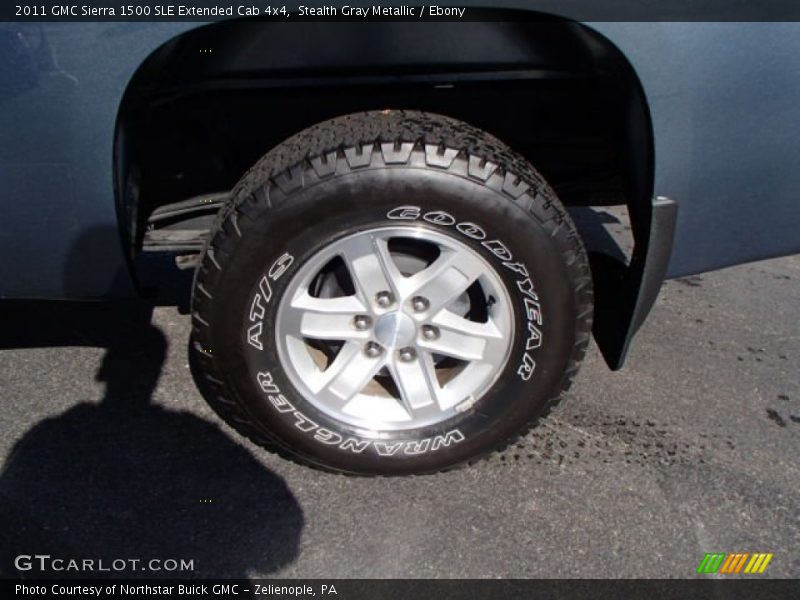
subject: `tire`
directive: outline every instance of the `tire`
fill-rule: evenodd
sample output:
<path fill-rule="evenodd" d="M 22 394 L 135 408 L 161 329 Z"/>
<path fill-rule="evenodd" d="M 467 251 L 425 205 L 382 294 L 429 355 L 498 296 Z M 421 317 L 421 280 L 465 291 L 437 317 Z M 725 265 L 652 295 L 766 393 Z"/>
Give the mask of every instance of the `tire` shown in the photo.
<path fill-rule="evenodd" d="M 308 465 L 349 474 L 416 474 L 440 471 L 469 462 L 503 446 L 533 425 L 569 386 L 575 376 L 591 331 L 592 287 L 586 254 L 575 228 L 550 187 L 531 165 L 489 134 L 451 118 L 418 112 L 384 111 L 347 115 L 312 126 L 270 151 L 236 184 L 229 203 L 219 214 L 197 272 L 193 294 L 193 361 L 213 407 L 237 430 L 255 442 Z M 360 257 L 358 248 L 379 248 L 378 259 Z M 419 292 L 412 298 L 398 292 L 413 284 Z M 350 367 L 333 369 L 329 384 L 321 384 L 329 369 L 341 363 Z M 373 294 L 384 282 L 397 293 Z M 361 309 L 343 309 L 357 300 Z"/>

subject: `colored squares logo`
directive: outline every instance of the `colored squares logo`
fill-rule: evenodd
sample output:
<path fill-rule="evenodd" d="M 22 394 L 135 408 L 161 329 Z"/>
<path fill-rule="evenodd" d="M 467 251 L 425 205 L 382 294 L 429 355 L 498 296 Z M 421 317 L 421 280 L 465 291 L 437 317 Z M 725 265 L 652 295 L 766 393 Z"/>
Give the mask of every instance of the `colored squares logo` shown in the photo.
<path fill-rule="evenodd" d="M 716 573 L 723 574 L 759 574 L 763 573 L 773 557 L 773 553 L 706 553 L 696 571 L 699 574 L 712 574 Z"/>

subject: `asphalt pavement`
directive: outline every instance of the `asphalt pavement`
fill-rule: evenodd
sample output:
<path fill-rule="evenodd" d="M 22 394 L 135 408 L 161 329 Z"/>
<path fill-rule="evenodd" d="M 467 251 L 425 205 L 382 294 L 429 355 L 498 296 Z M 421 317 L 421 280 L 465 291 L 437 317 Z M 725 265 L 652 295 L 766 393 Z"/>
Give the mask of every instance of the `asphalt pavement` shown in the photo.
<path fill-rule="evenodd" d="M 520 443 L 472 467 L 438 475 L 409 478 L 353 478 L 322 473 L 285 461 L 243 440 L 216 416 L 196 390 L 187 362 L 189 319 L 172 308 L 158 308 L 144 342 L 126 343 L 142 331 L 106 329 L 97 338 L 80 331 L 80 321 L 42 307 L 5 312 L 7 350 L 0 350 L 0 574 L 13 575 L 12 560 L 19 554 L 47 553 L 62 557 L 192 559 L 192 577 L 692 577 L 706 552 L 769 552 L 775 555 L 763 576 L 798 577 L 800 563 L 800 256 L 762 262 L 668 282 L 635 342 L 623 371 L 610 373 L 593 345 L 575 385 L 561 404 Z"/>

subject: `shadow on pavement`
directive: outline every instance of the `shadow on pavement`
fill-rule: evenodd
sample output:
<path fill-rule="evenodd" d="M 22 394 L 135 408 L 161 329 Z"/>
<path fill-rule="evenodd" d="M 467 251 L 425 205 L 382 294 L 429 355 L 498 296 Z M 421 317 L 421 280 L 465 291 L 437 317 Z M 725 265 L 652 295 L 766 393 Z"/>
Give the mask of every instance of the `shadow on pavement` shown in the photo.
<path fill-rule="evenodd" d="M 106 575 L 144 577 L 247 577 L 250 572 L 269 573 L 295 560 L 304 519 L 301 508 L 282 478 L 272 473 L 217 426 L 189 413 L 167 410 L 151 401 L 166 356 L 167 342 L 161 331 L 151 326 L 146 311 L 136 321 L 129 312 L 122 328 L 102 329 L 103 319 L 90 311 L 84 315 L 96 327 L 82 328 L 78 317 L 64 320 L 68 315 L 50 315 L 44 322 L 28 315 L 16 330 L 0 327 L 0 348 L 46 345 L 100 345 L 108 348 L 96 378 L 107 385 L 101 403 L 86 401 L 57 416 L 41 421 L 16 442 L 0 473 L 0 577 L 93 577 Z M 141 559 L 143 563 L 119 572 L 15 571 L 13 558 L 21 554 L 48 554 L 52 557 L 101 560 L 108 568 L 114 559 Z M 149 559 L 193 560 L 194 570 L 180 573 L 141 570 Z"/>

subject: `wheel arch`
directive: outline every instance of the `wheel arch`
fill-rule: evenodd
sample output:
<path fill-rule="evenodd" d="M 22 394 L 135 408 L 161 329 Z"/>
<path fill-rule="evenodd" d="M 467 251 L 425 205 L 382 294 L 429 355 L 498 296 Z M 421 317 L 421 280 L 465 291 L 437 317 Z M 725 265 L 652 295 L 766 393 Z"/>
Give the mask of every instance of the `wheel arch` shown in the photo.
<path fill-rule="evenodd" d="M 611 40 L 583 24 L 558 17 L 526 11 L 486 10 L 486 21 L 463 23 L 344 22 L 330 23 L 293 23 L 247 20 L 225 21 L 188 30 L 168 40 L 144 59 L 126 88 L 119 110 L 114 144 L 117 203 L 130 256 L 138 255 L 148 215 L 158 206 L 205 193 L 229 189 L 257 156 L 299 130 L 330 117 L 371 108 L 406 108 L 391 105 L 396 90 L 424 90 L 424 106 L 411 106 L 456 117 L 489 131 L 522 153 L 550 179 L 560 178 L 541 166 L 548 149 L 526 141 L 541 124 L 538 119 L 527 120 L 528 130 L 524 136 L 513 127 L 515 120 L 526 119 L 529 103 L 542 90 L 586 84 L 587 98 L 555 114 L 555 122 L 567 124 L 593 110 L 592 123 L 607 119 L 617 129 L 613 139 L 600 145 L 598 154 L 618 154 L 596 181 L 589 175 L 583 189 L 576 192 L 554 186 L 567 204 L 626 204 L 635 245 L 633 263 L 637 254 L 646 255 L 651 230 L 654 165 L 654 139 L 648 104 L 639 79 L 629 61 Z M 214 145 L 226 137 L 223 133 L 201 140 L 182 123 L 170 122 L 170 115 L 181 113 L 232 115 L 238 102 L 248 103 L 247 97 L 270 98 L 271 106 L 285 107 L 316 93 L 328 101 L 316 113 L 308 109 L 276 113 L 265 109 L 264 119 L 270 129 L 258 132 L 260 148 L 234 148 L 224 156 L 216 156 Z M 592 261 L 598 306 L 612 306 L 597 317 L 597 341 L 631 325 L 633 309 L 619 309 L 630 303 L 629 292 L 622 293 L 619 272 L 627 266 L 604 259 Z M 186 148 L 185 161 L 200 160 L 197 174 L 178 161 L 162 174 L 144 157 L 161 145 L 165 154 Z M 621 178 L 612 198 L 594 187 L 613 177 Z M 623 347 L 605 353 L 610 365 L 620 366 Z M 592 105 L 591 90 L 603 96 L 602 107 Z M 377 91 L 367 99 L 359 95 L 368 85 Z M 510 91 L 504 100 L 497 89 Z M 585 162 L 582 154 L 569 157 Z"/>

